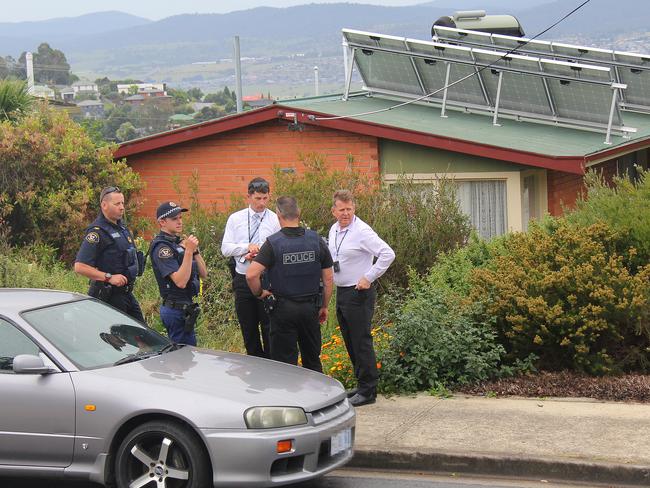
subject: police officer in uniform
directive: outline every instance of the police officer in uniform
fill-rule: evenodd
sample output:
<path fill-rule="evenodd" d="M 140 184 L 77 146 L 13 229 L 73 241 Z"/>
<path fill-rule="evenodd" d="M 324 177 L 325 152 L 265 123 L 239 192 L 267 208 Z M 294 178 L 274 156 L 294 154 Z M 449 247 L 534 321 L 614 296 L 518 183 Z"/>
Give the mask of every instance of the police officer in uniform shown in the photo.
<path fill-rule="evenodd" d="M 246 272 L 246 279 L 253 295 L 266 301 L 275 301 L 270 316 L 270 347 L 271 359 L 291 364 L 297 364 L 299 346 L 303 367 L 322 373 L 322 366 L 320 361 L 321 341 L 320 324 L 327 319 L 328 305 L 333 289 L 332 259 L 326 244 L 316 232 L 300 226 L 300 210 L 294 198 L 283 195 L 276 203 L 281 230 L 268 238 Z M 268 269 L 270 289 L 262 289 L 261 274 Z M 323 288 L 322 295 L 319 288 L 322 282 Z"/>
<path fill-rule="evenodd" d="M 155 277 L 163 300 L 160 310 L 161 319 L 171 340 L 176 343 L 196 345 L 195 325 L 199 312 L 198 304 L 193 303 L 193 299 L 200 292 L 200 278 L 205 279 L 207 275 L 207 267 L 199 251 L 199 241 L 195 236 L 191 235 L 185 239 L 181 238 L 183 228 L 182 213 L 189 211 L 172 202 L 164 202 L 157 208 L 156 215 L 160 228 L 160 233 L 155 236 L 151 244 L 149 252 Z"/>
<path fill-rule="evenodd" d="M 90 279 L 89 295 L 99 299 L 121 310 L 137 320 L 144 322 L 144 318 L 139 304 L 132 293 L 136 277 L 141 275 L 144 267 L 144 256 L 136 249 L 131 232 L 122 223 L 125 208 L 124 196 L 118 187 L 112 186 L 103 189 L 100 194 L 100 214 L 86 230 L 85 235 L 75 260 L 74 267 L 75 272 Z"/>

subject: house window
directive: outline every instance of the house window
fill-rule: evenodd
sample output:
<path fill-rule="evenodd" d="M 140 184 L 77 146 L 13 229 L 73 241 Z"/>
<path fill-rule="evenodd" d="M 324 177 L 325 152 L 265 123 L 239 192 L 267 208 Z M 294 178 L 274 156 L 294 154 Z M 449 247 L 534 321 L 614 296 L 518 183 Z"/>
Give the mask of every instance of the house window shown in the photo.
<path fill-rule="evenodd" d="M 457 197 L 460 208 L 470 219 L 472 225 L 481 237 L 487 239 L 504 234 L 508 230 L 507 207 L 507 192 L 506 181 L 500 180 L 480 180 L 478 181 L 458 181 L 458 190 Z"/>
<path fill-rule="evenodd" d="M 510 232 L 523 231 L 524 209 L 524 180 L 528 175 L 535 178 L 528 182 L 531 186 L 527 194 L 529 200 L 528 209 L 533 212 L 530 217 L 539 218 L 546 210 L 546 177 L 544 171 L 532 170 L 523 173 L 519 171 L 505 172 L 472 172 L 435 174 L 429 173 L 420 173 L 405 175 L 424 185 L 436 185 L 436 181 L 440 178 L 452 180 L 457 184 L 457 201 L 462 212 L 469 216 L 470 222 L 482 238 L 488 239 Z M 399 185 L 400 174 L 384 174 L 384 181 L 392 186 Z"/>
<path fill-rule="evenodd" d="M 531 220 L 535 220 L 540 218 L 541 214 L 538 203 L 538 188 L 536 176 L 532 175 L 523 178 L 522 203 L 523 227 L 524 232 L 528 229 L 528 225 Z"/>

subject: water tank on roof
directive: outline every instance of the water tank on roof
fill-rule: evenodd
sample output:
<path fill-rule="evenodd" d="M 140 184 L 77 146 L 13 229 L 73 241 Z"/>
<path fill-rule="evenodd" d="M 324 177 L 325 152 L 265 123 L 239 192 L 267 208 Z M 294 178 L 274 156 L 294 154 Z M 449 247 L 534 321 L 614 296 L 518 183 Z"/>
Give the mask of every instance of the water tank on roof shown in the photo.
<path fill-rule="evenodd" d="M 444 16 L 435 21 L 431 30 L 433 38 L 435 35 L 434 26 L 440 26 L 479 31 L 521 37 L 525 35 L 522 27 L 517 18 L 511 15 L 487 15 L 484 10 L 474 10 L 472 11 L 460 11 L 456 12 L 451 16 Z"/>

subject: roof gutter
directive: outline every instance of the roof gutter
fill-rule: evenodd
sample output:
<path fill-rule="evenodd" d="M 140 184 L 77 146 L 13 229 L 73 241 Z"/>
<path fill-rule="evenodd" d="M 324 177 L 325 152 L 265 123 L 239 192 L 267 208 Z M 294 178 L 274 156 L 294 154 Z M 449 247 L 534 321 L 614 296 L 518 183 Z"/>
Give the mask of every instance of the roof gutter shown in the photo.
<path fill-rule="evenodd" d="M 409 143 L 439 149 L 568 173 L 583 175 L 585 171 L 585 156 L 551 156 L 472 142 L 400 128 L 392 127 L 372 122 L 349 118 L 338 118 L 326 120 L 333 115 L 311 111 L 307 112 L 281 105 L 274 104 L 269 106 L 209 121 L 122 143 L 113 155 L 117 159 L 217 134 L 272 120 L 283 120 L 294 123 L 322 127 L 375 137 Z"/>

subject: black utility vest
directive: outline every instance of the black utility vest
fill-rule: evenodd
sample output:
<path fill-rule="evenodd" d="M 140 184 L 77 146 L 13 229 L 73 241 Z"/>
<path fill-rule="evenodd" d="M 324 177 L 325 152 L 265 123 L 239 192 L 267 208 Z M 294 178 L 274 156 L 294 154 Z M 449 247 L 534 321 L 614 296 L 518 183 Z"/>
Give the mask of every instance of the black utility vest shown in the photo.
<path fill-rule="evenodd" d="M 113 243 L 105 248 L 97 259 L 96 268 L 112 274 L 122 274 L 126 276 L 129 284 L 134 283 L 139 273 L 139 266 L 138 262 L 137 249 L 133 240 L 133 236 L 127 228 L 120 224 L 113 226 L 100 215 L 86 230 L 86 232 L 96 229 L 100 229 Z"/>
<path fill-rule="evenodd" d="M 190 278 L 188 284 L 184 289 L 178 287 L 169 276 L 163 278 L 160 273 L 152 257 L 152 264 L 154 275 L 158 285 L 160 294 L 163 300 L 169 300 L 181 302 L 191 302 L 193 297 L 199 294 L 200 286 L 200 282 L 198 272 L 198 265 L 193 258 Z M 174 259 L 181 265 L 183 261 L 185 253 L 185 249 L 180 244 L 180 239 L 164 234 L 158 234 L 153 238 L 150 248 L 149 254 L 153 257 L 157 251 L 157 247 L 164 243 L 172 249 Z"/>
<path fill-rule="evenodd" d="M 273 250 L 275 260 L 273 266 L 268 271 L 273 294 L 282 297 L 292 298 L 316 295 L 319 293 L 321 274 L 320 235 L 310 229 L 305 229 L 305 235 L 289 237 L 281 231 L 274 234 L 267 239 Z"/>

